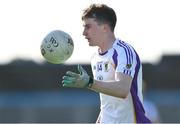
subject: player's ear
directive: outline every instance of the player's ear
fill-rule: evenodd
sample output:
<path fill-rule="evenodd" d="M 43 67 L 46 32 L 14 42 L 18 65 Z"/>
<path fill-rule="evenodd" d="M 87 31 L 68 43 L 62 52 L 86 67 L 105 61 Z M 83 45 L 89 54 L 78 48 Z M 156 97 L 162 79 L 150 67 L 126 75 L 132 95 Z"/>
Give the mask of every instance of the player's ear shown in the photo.
<path fill-rule="evenodd" d="M 103 32 L 107 32 L 109 29 L 109 25 L 107 24 L 103 24 L 102 27 Z"/>

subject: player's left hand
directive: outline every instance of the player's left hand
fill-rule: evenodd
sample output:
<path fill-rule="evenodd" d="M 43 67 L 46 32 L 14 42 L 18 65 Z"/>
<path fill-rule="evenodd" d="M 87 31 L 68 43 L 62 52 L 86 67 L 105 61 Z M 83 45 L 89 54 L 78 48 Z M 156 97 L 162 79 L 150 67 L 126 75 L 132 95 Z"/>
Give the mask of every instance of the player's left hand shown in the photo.
<path fill-rule="evenodd" d="M 67 74 L 64 76 L 63 77 L 63 82 L 62 80 L 63 87 L 69 87 L 80 88 L 84 88 L 88 87 L 89 81 L 90 81 L 90 77 L 87 73 L 80 64 L 79 66 L 78 64 L 78 69 L 79 73 L 80 74 L 69 71 L 65 73 Z"/>

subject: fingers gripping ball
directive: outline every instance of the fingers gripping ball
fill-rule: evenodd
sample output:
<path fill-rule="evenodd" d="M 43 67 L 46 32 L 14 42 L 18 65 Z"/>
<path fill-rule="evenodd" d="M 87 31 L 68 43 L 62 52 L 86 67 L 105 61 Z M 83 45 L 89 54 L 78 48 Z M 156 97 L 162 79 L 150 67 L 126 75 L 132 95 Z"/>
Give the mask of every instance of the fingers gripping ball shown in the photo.
<path fill-rule="evenodd" d="M 52 31 L 44 37 L 43 41 L 42 42 L 40 47 L 41 49 L 41 53 L 44 58 L 49 62 L 54 64 L 58 64 L 63 63 L 70 58 L 73 52 L 74 48 L 74 44 L 72 39 L 70 35 L 63 31 L 59 30 L 55 30 L 53 31 Z"/>

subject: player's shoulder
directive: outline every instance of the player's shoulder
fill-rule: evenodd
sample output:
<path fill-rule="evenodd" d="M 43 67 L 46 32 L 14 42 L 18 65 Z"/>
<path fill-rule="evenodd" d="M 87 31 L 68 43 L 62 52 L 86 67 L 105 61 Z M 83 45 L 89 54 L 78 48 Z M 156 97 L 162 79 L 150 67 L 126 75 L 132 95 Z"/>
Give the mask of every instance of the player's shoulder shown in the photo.
<path fill-rule="evenodd" d="M 115 43 L 114 41 L 113 47 L 118 53 L 122 53 L 129 52 L 133 51 L 133 47 L 128 43 L 122 40 L 118 39 L 116 39 Z"/>
<path fill-rule="evenodd" d="M 127 47 L 131 48 L 132 47 L 129 43 L 125 41 L 120 39 L 116 39 L 113 45 L 113 47 L 118 48 L 123 48 Z"/>
<path fill-rule="evenodd" d="M 132 60 L 137 58 L 134 56 L 137 56 L 135 49 L 127 42 L 123 41 L 124 40 L 117 39 L 114 44 L 113 47 L 113 48 L 116 50 L 117 54 L 121 56 L 121 60 L 123 57 L 124 59 L 130 61 L 134 61 Z"/>

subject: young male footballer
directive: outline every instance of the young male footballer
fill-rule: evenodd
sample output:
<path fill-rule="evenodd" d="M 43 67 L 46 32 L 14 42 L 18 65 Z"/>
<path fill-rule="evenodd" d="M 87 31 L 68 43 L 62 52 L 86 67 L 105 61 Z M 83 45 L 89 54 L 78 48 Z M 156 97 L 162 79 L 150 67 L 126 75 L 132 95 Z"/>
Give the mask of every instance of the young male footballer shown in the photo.
<path fill-rule="evenodd" d="M 150 120 L 145 116 L 145 112 L 143 107 L 142 88 L 142 67 L 140 59 L 134 48 L 130 45 L 122 40 L 116 37 L 114 33 L 114 29 L 116 24 L 116 20 L 117 20 L 115 11 L 111 8 L 104 4 L 93 4 L 86 8 L 83 13 L 82 18 L 84 29 L 83 34 L 88 41 L 90 46 L 98 46 L 98 51 L 93 55 L 91 64 L 93 75 L 92 79 L 83 68 L 79 64 L 78 66 L 79 74 L 70 71 L 66 72 L 62 82 L 64 87 L 88 88 L 95 91 L 100 93 L 101 106 L 100 107 L 101 110 L 98 118 L 97 119 L 97 123 L 105 123 L 109 124 L 120 123 L 150 123 Z"/>

